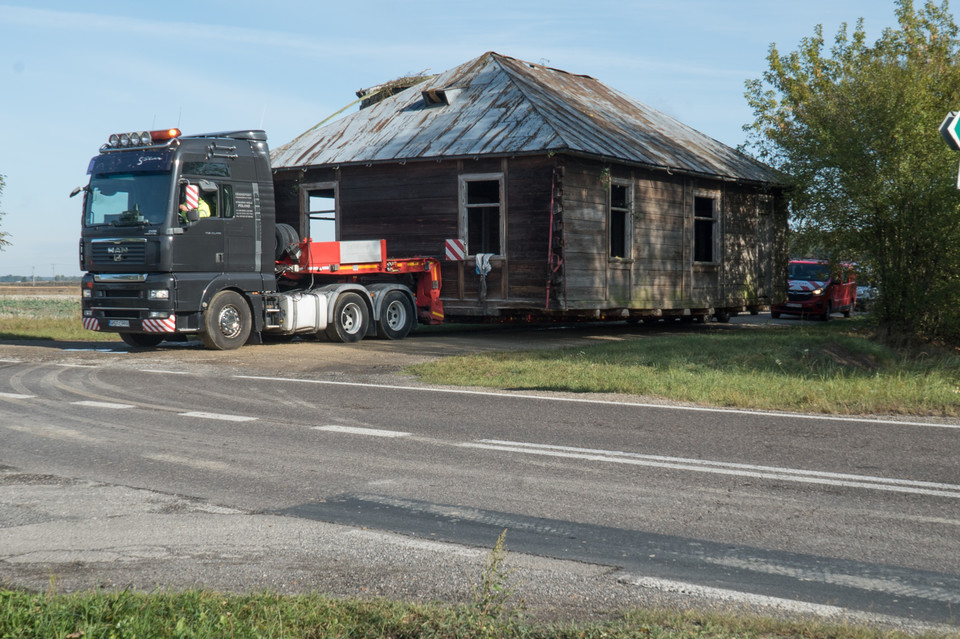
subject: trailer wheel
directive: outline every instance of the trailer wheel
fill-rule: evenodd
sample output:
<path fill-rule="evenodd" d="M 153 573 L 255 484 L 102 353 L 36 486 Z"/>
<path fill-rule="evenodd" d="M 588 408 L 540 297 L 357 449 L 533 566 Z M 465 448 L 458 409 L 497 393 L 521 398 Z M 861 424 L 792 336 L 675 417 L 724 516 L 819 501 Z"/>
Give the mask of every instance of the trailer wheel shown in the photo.
<path fill-rule="evenodd" d="M 403 339 L 412 331 L 414 318 L 413 308 L 408 296 L 401 291 L 394 290 L 385 294 L 380 318 L 378 322 L 378 332 L 380 336 L 393 340 Z"/>
<path fill-rule="evenodd" d="M 216 350 L 230 350 L 238 348 L 246 342 L 250 335 L 252 322 L 250 309 L 243 297 L 234 291 L 220 291 L 213 299 L 203 315 L 203 329 L 200 334 L 203 344 L 208 348 Z"/>
<path fill-rule="evenodd" d="M 717 322 L 722 323 L 729 323 L 731 318 L 731 313 L 726 310 L 720 310 L 715 313 L 715 315 Z"/>
<path fill-rule="evenodd" d="M 348 292 L 339 296 L 335 304 L 332 323 L 326 329 L 326 335 L 331 341 L 344 343 L 349 342 L 355 342 L 361 340 L 365 335 L 369 321 L 369 312 L 367 306 L 361 296 L 356 293 Z"/>
<path fill-rule="evenodd" d="M 121 333 L 119 337 L 128 345 L 135 348 L 150 348 L 159 345 L 164 339 L 162 335 L 149 333 Z"/>

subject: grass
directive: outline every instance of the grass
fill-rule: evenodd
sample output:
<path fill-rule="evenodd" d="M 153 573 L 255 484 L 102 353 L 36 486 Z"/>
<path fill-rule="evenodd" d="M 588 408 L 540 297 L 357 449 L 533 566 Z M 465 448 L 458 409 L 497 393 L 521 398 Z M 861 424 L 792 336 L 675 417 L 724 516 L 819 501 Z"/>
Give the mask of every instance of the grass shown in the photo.
<path fill-rule="evenodd" d="M 42 296 L 16 295 L 14 296 L 0 296 L 0 339 L 13 340 L 39 340 L 120 342 L 119 336 L 114 333 L 104 333 L 87 330 L 82 327 L 79 296 Z"/>
<path fill-rule="evenodd" d="M 932 347 L 901 352 L 871 341 L 868 317 L 821 324 L 800 324 L 751 330 L 687 332 L 664 335 L 629 334 L 619 341 L 559 350 L 486 353 L 452 357 L 409 367 L 408 371 L 424 381 L 435 384 L 590 393 L 613 393 L 729 407 L 845 414 L 878 414 L 960 416 L 960 354 Z"/>
<path fill-rule="evenodd" d="M 318 638 L 455 638 L 512 637 L 529 639 L 726 638 L 750 637 L 759 639 L 844 637 L 854 639 L 890 639 L 909 636 L 901 632 L 861 626 L 831 624 L 815 621 L 785 621 L 755 616 L 661 610 L 635 610 L 613 621 L 578 624 L 549 624 L 526 621 L 519 613 L 478 626 L 476 611 L 471 606 L 421 605 L 379 600 L 342 600 L 315 594 L 294 596 L 265 593 L 233 595 L 204 591 L 144 594 L 127 591 L 47 594 L 0 589 L 0 636 L 6 639 L 47 638 L 76 639 L 102 638 L 281 637 Z M 929 633 L 927 637 L 945 637 L 950 635 Z"/>

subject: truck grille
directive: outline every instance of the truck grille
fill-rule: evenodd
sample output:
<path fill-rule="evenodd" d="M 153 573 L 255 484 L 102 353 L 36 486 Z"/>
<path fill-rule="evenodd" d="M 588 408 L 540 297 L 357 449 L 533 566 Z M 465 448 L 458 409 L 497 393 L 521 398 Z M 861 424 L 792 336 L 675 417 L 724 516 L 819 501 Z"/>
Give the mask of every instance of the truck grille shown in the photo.
<path fill-rule="evenodd" d="M 146 239 L 112 239 L 110 240 L 93 240 L 91 247 L 91 257 L 93 265 L 144 265 L 146 260 Z"/>

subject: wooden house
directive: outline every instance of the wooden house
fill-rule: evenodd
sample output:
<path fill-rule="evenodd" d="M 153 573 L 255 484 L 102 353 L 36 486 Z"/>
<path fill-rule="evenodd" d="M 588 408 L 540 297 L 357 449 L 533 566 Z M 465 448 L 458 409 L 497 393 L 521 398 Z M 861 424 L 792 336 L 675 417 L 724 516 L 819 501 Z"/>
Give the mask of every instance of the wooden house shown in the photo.
<path fill-rule="evenodd" d="M 640 319 L 675 316 L 727 320 L 731 314 L 768 305 L 775 292 L 786 288 L 786 216 L 781 180 L 771 168 L 587 76 L 577 75 L 490 52 L 393 94 L 357 112 L 307 132 L 272 152 L 278 220 L 317 240 L 321 224 L 331 227 L 327 239 L 386 239 L 390 256 L 450 256 L 442 266 L 442 297 L 448 318 L 506 320 Z"/>

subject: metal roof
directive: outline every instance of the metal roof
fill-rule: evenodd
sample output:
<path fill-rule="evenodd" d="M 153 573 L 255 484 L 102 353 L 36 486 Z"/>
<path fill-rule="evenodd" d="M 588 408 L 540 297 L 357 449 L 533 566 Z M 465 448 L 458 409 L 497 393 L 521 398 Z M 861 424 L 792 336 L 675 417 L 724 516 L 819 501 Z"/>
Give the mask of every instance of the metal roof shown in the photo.
<path fill-rule="evenodd" d="M 782 179 L 771 168 L 594 79 L 488 52 L 477 58 L 332 123 L 308 131 L 272 152 L 273 168 L 297 168 L 363 163 L 563 152 L 638 165 L 734 180 L 781 183 Z"/>

